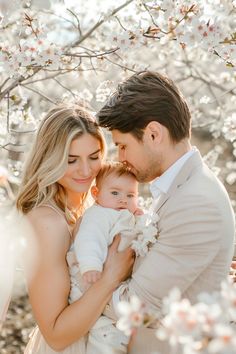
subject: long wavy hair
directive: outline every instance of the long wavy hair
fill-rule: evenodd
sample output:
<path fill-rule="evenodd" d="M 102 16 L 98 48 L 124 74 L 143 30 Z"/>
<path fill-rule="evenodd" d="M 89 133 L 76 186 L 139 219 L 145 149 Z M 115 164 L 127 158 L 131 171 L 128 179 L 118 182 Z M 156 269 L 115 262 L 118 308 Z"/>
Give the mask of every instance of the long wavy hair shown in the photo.
<path fill-rule="evenodd" d="M 65 213 L 66 218 L 69 223 L 74 223 L 80 213 L 82 213 L 87 194 L 83 194 L 80 208 L 76 213 L 69 209 L 67 205 L 67 194 L 65 188 L 56 182 L 65 174 L 68 163 L 68 157 L 70 145 L 73 140 L 87 133 L 99 140 L 101 146 L 101 150 L 103 157 L 105 154 L 105 141 L 101 130 L 90 113 L 82 107 L 78 106 L 69 107 L 65 106 L 59 106 L 49 111 L 41 123 L 30 153 L 27 159 L 21 184 L 16 202 L 16 208 L 24 214 L 26 214 L 34 208 L 47 203 L 53 203 Z"/>

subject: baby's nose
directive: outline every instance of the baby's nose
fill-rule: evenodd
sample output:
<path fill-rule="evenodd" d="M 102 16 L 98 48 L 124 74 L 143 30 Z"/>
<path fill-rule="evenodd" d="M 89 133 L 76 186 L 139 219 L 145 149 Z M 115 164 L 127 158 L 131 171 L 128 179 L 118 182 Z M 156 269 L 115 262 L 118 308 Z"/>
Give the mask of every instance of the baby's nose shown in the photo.
<path fill-rule="evenodd" d="M 124 199 L 120 199 L 120 203 L 125 204 L 127 204 L 127 201 Z"/>

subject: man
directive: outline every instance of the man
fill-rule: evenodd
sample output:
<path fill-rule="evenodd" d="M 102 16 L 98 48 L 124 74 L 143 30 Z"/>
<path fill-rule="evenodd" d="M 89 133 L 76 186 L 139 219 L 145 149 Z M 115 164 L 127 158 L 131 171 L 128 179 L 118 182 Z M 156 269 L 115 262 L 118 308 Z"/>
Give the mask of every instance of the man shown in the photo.
<path fill-rule="evenodd" d="M 114 316 L 118 299 L 128 299 L 131 294 L 135 294 L 159 313 L 161 308 L 162 300 L 174 286 L 181 290 L 182 296 L 187 298 L 194 304 L 199 293 L 218 291 L 221 283 L 228 274 L 233 255 L 234 229 L 234 215 L 227 192 L 221 183 L 203 162 L 199 151 L 190 144 L 190 114 L 186 101 L 171 80 L 157 73 L 147 71 L 134 75 L 125 82 L 119 85 L 117 90 L 103 108 L 97 113 L 100 126 L 108 128 L 112 133 L 113 139 L 119 150 L 119 160 L 128 165 L 140 182 L 151 182 L 150 188 L 155 204 L 155 211 L 159 214 L 160 220 L 158 224 L 158 240 L 145 257 L 137 259 L 133 272 L 131 280 L 117 290 L 113 297 L 113 304 L 109 310 L 110 314 Z M 167 343 L 160 342 L 155 338 L 153 329 L 142 328 L 134 339 L 130 353 L 134 354 L 149 354 L 157 350 L 162 354 L 170 354 Z"/>

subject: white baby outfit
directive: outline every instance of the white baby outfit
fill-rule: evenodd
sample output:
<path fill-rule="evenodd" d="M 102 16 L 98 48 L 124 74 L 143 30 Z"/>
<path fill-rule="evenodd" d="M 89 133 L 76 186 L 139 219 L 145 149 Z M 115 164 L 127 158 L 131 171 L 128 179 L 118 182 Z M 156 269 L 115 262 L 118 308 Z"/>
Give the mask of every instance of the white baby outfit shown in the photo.
<path fill-rule="evenodd" d="M 135 216 L 126 209 L 122 210 L 115 210 L 110 208 L 106 208 L 96 204 L 87 209 L 84 214 L 77 234 L 74 243 L 74 250 L 78 263 L 74 259 L 74 267 L 70 267 L 71 273 L 71 286 L 70 301 L 73 302 L 81 296 L 84 290 L 81 275 L 88 271 L 98 271 L 102 272 L 104 263 L 107 257 L 108 247 L 112 242 L 115 235 L 120 234 L 121 238 L 118 250 L 121 251 L 128 247 L 131 243 L 143 230 L 144 224 L 142 221 L 143 217 L 146 220 L 144 215 L 139 216 Z M 90 331 L 88 337 L 86 354 L 94 354 L 127 353 L 127 346 L 129 338 L 119 331 L 116 327 L 114 322 L 105 316 L 101 316 Z"/>

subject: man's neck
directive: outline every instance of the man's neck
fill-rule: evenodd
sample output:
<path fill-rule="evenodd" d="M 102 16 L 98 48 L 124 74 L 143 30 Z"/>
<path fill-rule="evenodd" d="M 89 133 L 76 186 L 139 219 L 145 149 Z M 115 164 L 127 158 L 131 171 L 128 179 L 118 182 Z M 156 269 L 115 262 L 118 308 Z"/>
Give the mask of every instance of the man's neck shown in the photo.
<path fill-rule="evenodd" d="M 189 151 L 192 149 L 189 139 L 185 139 L 187 140 L 182 140 L 181 142 L 171 145 L 167 154 L 164 156 L 163 161 L 163 173 L 178 160 Z M 168 158 L 165 157 L 168 156 Z"/>

